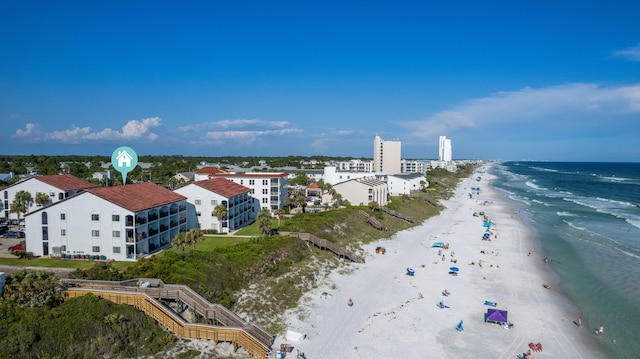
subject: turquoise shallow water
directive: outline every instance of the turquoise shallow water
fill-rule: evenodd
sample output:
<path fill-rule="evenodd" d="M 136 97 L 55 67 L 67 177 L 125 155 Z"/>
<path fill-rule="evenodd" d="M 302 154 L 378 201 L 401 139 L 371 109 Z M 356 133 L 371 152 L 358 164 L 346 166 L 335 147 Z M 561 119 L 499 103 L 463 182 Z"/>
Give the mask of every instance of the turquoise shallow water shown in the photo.
<path fill-rule="evenodd" d="M 612 358 L 640 358 L 640 256 L 640 163 L 570 163 L 548 162 L 504 162 L 492 166 L 492 173 L 498 177 L 491 184 L 516 203 L 526 222 L 534 228 L 536 236 L 542 247 L 543 254 L 550 258 L 549 264 L 559 277 L 559 284 L 583 314 L 584 325 L 594 329 L 602 323 L 605 327 L 605 334 L 596 338 Z"/>

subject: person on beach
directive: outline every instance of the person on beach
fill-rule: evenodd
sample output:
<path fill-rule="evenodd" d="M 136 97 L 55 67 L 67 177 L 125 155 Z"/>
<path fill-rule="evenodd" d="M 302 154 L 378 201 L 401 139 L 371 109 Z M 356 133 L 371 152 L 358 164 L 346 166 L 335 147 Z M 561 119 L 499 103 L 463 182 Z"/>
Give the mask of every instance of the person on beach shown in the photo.
<path fill-rule="evenodd" d="M 347 302 L 348 306 L 353 306 L 353 302 L 351 298 L 349 298 L 348 303 Z"/>
<path fill-rule="evenodd" d="M 604 328 L 602 324 L 601 324 L 597 331 L 596 332 L 597 335 L 600 335 L 604 333 Z"/>
<path fill-rule="evenodd" d="M 581 327 L 582 327 L 582 316 L 579 316 L 578 321 L 578 326 Z"/>

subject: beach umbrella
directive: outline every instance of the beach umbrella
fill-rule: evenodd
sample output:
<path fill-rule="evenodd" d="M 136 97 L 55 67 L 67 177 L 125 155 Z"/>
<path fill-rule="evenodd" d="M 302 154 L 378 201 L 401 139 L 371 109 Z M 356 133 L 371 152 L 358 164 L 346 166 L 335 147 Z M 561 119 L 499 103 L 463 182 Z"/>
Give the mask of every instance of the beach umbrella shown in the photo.
<path fill-rule="evenodd" d="M 450 267 L 450 270 L 454 272 L 458 272 L 459 270 L 459 268 L 457 267 Z"/>

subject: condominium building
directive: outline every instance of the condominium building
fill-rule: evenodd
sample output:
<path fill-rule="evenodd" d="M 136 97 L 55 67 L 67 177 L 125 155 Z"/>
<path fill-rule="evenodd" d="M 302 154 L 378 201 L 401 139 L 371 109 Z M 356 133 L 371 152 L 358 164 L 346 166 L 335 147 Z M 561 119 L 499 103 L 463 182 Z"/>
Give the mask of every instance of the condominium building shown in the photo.
<path fill-rule="evenodd" d="M 173 190 L 177 193 L 187 197 L 187 216 L 189 228 L 212 229 L 222 233 L 238 230 L 249 223 L 257 216 L 256 207 L 253 202 L 257 200 L 250 196 L 251 189 L 224 178 L 215 178 L 205 180 L 195 181 Z M 221 216 L 216 215 L 215 208 L 222 204 L 226 210 L 225 215 Z"/>
<path fill-rule="evenodd" d="M 97 187 L 89 182 L 68 174 L 61 175 L 54 175 L 34 176 L 18 182 L 2 190 L 2 204 L 1 206 L 3 217 L 13 219 L 17 219 L 18 214 L 9 212 L 11 204 L 15 199 L 16 192 L 24 191 L 30 193 L 32 201 L 27 204 L 27 213 L 42 208 L 41 204 L 36 203 L 36 197 L 40 192 L 49 195 L 49 202 L 45 205 L 58 202 L 86 189 Z"/>
<path fill-rule="evenodd" d="M 451 139 L 447 139 L 446 136 L 440 136 L 439 139 L 439 161 L 449 162 L 452 161 L 452 148 Z"/>
<path fill-rule="evenodd" d="M 258 200 L 253 202 L 255 206 L 254 211 L 257 212 L 264 208 L 270 211 L 274 211 L 282 208 L 284 204 L 284 200 L 288 197 L 288 173 L 284 172 L 229 172 L 213 167 L 206 167 L 196 172 L 196 180 L 215 178 L 225 178 L 238 184 L 247 187 L 251 190 L 250 196 Z"/>
<path fill-rule="evenodd" d="M 27 250 L 37 256 L 53 255 L 71 259 L 111 259 L 121 261 L 133 261 L 142 255 L 153 253 L 170 246 L 172 240 L 179 232 L 187 230 L 187 206 L 186 197 L 150 182 L 109 187 L 91 188 L 30 213 L 25 216 L 27 232 L 26 244 Z"/>
<path fill-rule="evenodd" d="M 371 177 L 372 178 L 358 178 L 335 184 L 332 188 L 341 195 L 344 200 L 348 200 L 353 205 L 366 205 L 370 202 L 374 201 L 381 206 L 385 206 L 388 202 L 388 188 L 386 183 L 375 178 Z"/>
<path fill-rule="evenodd" d="M 396 174 L 401 173 L 401 142 L 396 140 L 394 141 L 388 141 L 382 140 L 379 136 L 375 136 L 374 141 L 374 163 L 373 172 L 383 172 L 389 174 Z"/>

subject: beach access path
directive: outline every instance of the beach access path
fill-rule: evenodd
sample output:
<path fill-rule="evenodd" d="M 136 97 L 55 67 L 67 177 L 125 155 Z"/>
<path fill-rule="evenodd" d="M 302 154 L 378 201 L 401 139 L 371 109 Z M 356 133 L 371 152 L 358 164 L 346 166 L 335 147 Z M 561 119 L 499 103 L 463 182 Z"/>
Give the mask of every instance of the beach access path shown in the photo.
<path fill-rule="evenodd" d="M 321 285 L 302 297 L 298 306 L 286 314 L 287 330 L 305 334 L 302 340 L 290 340 L 283 334 L 275 339 L 274 352 L 283 342 L 295 348 L 287 357 L 295 357 L 298 350 L 308 359 L 325 358 L 515 358 L 529 349 L 529 343 L 541 343 L 543 351 L 532 351 L 532 358 L 606 358 L 589 328 L 581 328 L 574 324 L 580 314 L 576 307 L 559 292 L 557 280 L 544 261 L 536 240 L 504 197 L 490 186 L 491 176 L 485 172 L 481 180 L 467 179 L 459 184 L 452 198 L 443 202 L 446 208 L 442 213 L 411 229 L 400 232 L 388 239 L 363 246 L 367 253 L 366 264 L 350 263 L 332 272 Z M 497 303 L 495 309 L 506 310 L 513 327 L 507 330 L 503 325 L 483 321 L 488 308 L 485 301 Z M 484 227 L 481 211 L 493 222 L 490 228 Z M 448 249 L 431 247 L 434 242 L 449 243 Z M 385 246 L 386 254 L 375 254 L 376 246 Z M 473 191 L 473 198 L 468 198 L 472 187 L 480 187 L 480 191 Z M 461 319 L 463 323 L 463 331 L 455 330 Z M 491 240 L 482 239 L 488 228 Z M 453 266 L 458 267 L 457 276 L 450 273 Z M 413 269 L 414 276 L 407 275 L 407 268 Z M 451 294 L 446 297 L 442 293 L 446 288 Z M 446 308 L 436 306 L 441 300 Z M 542 284 L 549 284 L 551 289 L 544 288 Z M 354 304 L 347 306 L 350 297 Z"/>

